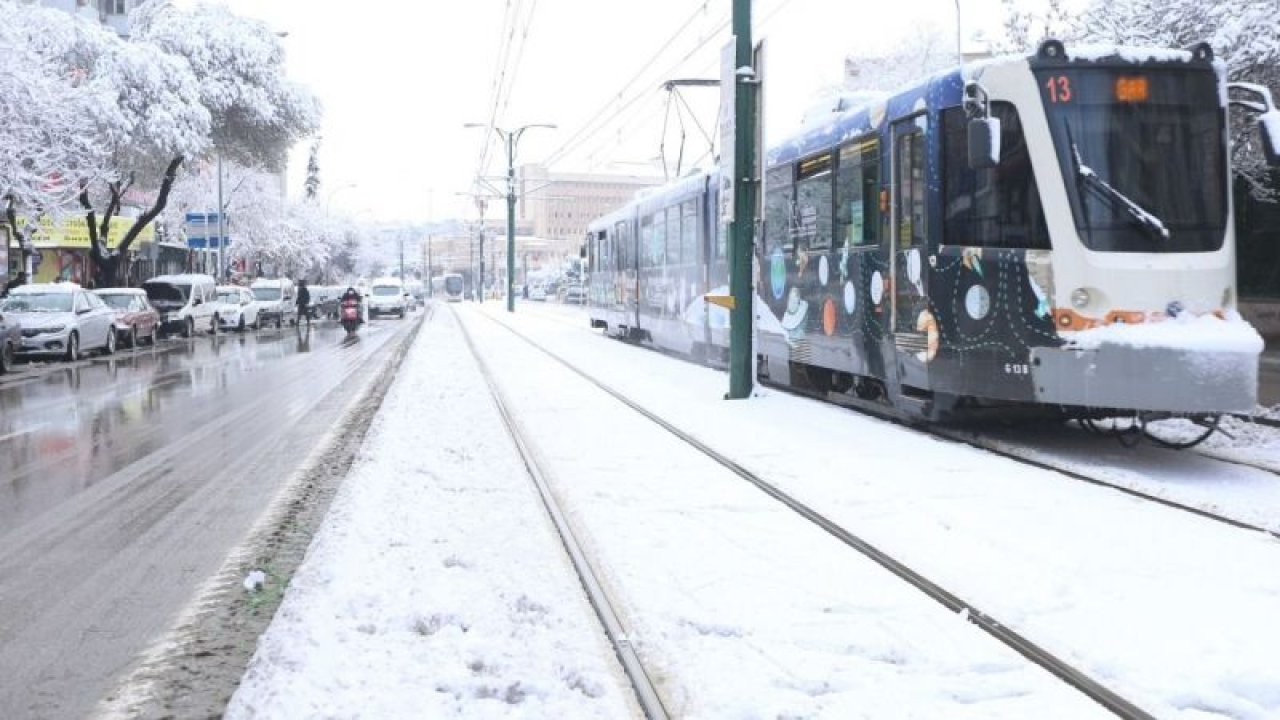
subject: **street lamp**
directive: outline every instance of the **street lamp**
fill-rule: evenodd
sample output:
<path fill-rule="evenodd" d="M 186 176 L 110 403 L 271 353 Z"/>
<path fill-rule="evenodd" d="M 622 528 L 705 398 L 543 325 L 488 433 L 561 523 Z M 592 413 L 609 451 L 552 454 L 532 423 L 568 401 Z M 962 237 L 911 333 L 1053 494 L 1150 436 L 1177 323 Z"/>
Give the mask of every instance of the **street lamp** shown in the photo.
<path fill-rule="evenodd" d="M 327 218 L 330 213 L 330 204 L 333 197 L 339 192 L 345 189 L 358 187 L 357 183 L 348 183 L 332 190 L 327 194 L 325 204 L 325 214 Z"/>
<path fill-rule="evenodd" d="M 514 246 L 515 204 L 515 179 L 514 168 L 516 148 L 520 138 L 525 131 L 531 128 L 557 129 L 555 124 L 529 124 L 510 130 L 505 130 L 496 126 L 474 123 L 466 123 L 465 128 L 491 127 L 501 140 L 505 143 L 508 163 L 507 174 L 507 250 L 506 257 L 507 273 L 506 292 L 508 312 L 514 312 L 514 295 L 513 290 L 515 250 Z"/>

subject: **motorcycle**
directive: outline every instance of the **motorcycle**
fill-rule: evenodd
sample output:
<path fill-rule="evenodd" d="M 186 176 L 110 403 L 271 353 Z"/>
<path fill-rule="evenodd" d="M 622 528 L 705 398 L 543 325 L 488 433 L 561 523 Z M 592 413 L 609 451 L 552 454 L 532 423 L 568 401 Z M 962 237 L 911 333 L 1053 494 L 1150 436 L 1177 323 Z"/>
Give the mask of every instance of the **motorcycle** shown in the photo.
<path fill-rule="evenodd" d="M 351 335 L 356 332 L 361 321 L 360 316 L 359 302 L 355 300 L 350 299 L 342 301 L 340 311 L 340 321 L 347 334 Z"/>

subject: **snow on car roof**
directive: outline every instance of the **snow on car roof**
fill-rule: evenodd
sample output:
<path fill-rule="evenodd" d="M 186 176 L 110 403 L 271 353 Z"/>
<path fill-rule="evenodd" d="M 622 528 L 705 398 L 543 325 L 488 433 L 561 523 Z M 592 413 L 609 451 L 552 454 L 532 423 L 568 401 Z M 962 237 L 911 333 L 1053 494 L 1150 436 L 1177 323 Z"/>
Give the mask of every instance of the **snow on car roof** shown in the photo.
<path fill-rule="evenodd" d="M 102 288 L 92 291 L 96 294 L 101 295 L 145 295 L 145 291 L 139 288 Z"/>
<path fill-rule="evenodd" d="M 69 293 L 81 289 L 80 284 L 69 282 L 58 282 L 56 283 L 37 283 L 20 286 L 11 290 L 9 294 L 39 294 L 62 293 Z"/>

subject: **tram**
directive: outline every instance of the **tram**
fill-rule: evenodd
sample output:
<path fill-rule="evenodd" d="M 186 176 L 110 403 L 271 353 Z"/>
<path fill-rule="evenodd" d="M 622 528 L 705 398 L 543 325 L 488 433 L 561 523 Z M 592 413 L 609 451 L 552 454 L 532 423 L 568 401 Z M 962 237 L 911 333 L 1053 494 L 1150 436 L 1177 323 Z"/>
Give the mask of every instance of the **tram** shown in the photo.
<path fill-rule="evenodd" d="M 464 277 L 458 273 L 445 273 L 432 279 L 432 292 L 442 297 L 449 302 L 459 302 L 463 300 L 464 292 Z"/>
<path fill-rule="evenodd" d="M 1188 50 L 1068 47 L 1049 39 L 1033 54 L 974 62 L 839 113 L 770 148 L 765 156 L 762 221 L 755 245 L 756 351 L 760 377 L 885 408 L 907 418 L 937 420 L 1011 416 L 1031 410 L 1084 419 L 1128 414 L 1142 421 L 1178 416 L 1204 420 L 1254 408 L 1261 337 L 1238 316 L 1228 142 L 1228 105 L 1242 107 L 1260 128 L 1260 143 L 1275 165 L 1280 116 L 1266 88 L 1225 82 L 1225 69 L 1204 43 Z M 703 301 L 706 295 L 727 294 L 726 236 L 716 219 L 718 176 L 709 171 L 649 192 L 589 226 L 587 241 L 591 324 L 610 333 L 705 358 L 723 357 L 728 347 L 728 313 Z"/>

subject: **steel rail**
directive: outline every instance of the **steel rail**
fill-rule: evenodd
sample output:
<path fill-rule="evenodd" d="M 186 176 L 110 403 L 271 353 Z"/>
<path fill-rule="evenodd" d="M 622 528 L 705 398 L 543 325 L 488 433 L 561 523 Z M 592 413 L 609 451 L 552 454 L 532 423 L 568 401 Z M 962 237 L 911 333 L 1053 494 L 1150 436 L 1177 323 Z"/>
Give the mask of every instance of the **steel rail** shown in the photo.
<path fill-rule="evenodd" d="M 850 532 L 744 467 L 641 405 L 614 388 L 598 380 L 503 321 L 484 313 L 486 317 L 572 372 L 729 470 L 847 545 L 853 548 L 951 611 L 961 614 L 995 639 L 1073 687 L 1119 717 L 1134 720 L 1155 720 L 1153 716 L 1122 696 L 1014 630 L 894 558 L 867 541 Z"/>
<path fill-rule="evenodd" d="M 609 639 L 633 689 L 642 711 L 649 720 L 667 720 L 669 715 L 654 685 L 638 655 L 593 566 L 577 539 L 570 524 L 553 493 L 534 450 L 521 426 L 519 420 L 511 411 L 492 371 L 478 350 L 469 332 L 456 311 L 450 307 L 471 353 L 475 358 L 504 425 L 519 453 L 523 464 L 535 486 L 546 511 L 551 519 L 591 604 Z"/>

